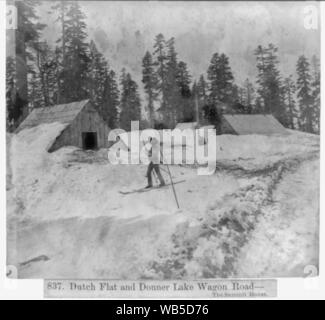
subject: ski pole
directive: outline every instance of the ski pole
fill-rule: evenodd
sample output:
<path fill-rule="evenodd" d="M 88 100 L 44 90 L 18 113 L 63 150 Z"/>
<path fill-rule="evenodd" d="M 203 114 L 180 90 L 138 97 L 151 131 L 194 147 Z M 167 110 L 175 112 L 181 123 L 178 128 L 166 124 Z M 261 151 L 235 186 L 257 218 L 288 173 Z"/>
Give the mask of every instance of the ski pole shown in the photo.
<path fill-rule="evenodd" d="M 173 181 L 172 177 L 168 164 L 166 163 L 167 168 L 168 172 L 171 182 L 172 188 L 174 195 L 175 199 L 178 209 L 180 209 L 180 208 L 176 192 Z M 160 153 L 164 164 L 164 159 L 161 151 L 160 149 Z"/>

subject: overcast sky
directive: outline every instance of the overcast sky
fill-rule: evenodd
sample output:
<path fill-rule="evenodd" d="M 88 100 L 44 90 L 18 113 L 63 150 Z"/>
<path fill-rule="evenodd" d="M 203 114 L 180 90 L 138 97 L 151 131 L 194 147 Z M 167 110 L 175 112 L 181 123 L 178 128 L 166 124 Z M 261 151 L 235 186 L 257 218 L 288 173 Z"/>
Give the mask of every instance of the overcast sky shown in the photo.
<path fill-rule="evenodd" d="M 166 2 L 148 1 L 138 2 L 80 1 L 83 10 L 87 17 L 88 30 L 90 38 L 94 39 L 100 49 L 108 60 L 111 67 L 118 73 L 124 66 L 140 84 L 142 59 L 146 50 L 152 51 L 154 36 L 162 32 L 166 38 L 175 37 L 178 57 L 186 62 L 192 75 L 196 78 L 201 74 L 205 74 L 212 56 L 216 52 L 222 52 L 229 56 L 232 69 L 237 83 L 241 84 L 247 77 L 255 81 L 256 71 L 254 51 L 259 44 L 266 45 L 271 42 L 278 46 L 281 72 L 286 76 L 295 72 L 295 65 L 299 55 L 304 54 L 310 58 L 314 53 L 319 57 L 320 43 L 320 30 L 305 30 L 304 25 L 304 15 L 303 10 L 307 3 L 302 2 L 194 2 Z M 53 22 L 53 15 L 48 15 L 48 4 L 41 9 L 41 15 L 45 22 L 50 25 L 45 31 L 45 38 L 52 41 L 57 38 L 57 30 Z"/>

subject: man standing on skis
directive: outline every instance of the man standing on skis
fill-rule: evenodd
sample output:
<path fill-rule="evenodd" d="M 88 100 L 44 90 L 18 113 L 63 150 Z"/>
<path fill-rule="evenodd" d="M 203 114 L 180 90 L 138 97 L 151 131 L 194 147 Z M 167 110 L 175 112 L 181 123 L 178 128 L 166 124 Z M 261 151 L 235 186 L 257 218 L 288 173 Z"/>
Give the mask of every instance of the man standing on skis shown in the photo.
<path fill-rule="evenodd" d="M 157 140 L 151 137 L 149 137 L 148 141 L 145 145 L 145 149 L 147 157 L 149 161 L 147 172 L 148 185 L 147 185 L 146 189 L 151 188 L 152 188 L 153 184 L 152 183 L 152 173 L 154 170 L 159 180 L 159 185 L 160 187 L 165 186 L 165 182 L 161 174 L 159 166 L 160 159 L 159 155 L 159 151 L 160 149 L 158 145 L 157 147 Z"/>

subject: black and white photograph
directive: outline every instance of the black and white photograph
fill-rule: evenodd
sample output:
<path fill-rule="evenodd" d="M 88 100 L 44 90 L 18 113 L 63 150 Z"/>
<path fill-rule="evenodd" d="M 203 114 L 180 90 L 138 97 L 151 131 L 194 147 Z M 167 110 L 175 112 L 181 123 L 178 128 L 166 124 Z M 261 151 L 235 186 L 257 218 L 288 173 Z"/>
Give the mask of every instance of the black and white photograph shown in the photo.
<path fill-rule="evenodd" d="M 319 276 L 320 200 L 320 145 L 321 47 L 320 6 L 319 2 L 287 1 L 83 1 L 7 0 L 6 59 L 6 253 L 7 277 L 18 279 L 86 279 L 132 281 L 199 281 L 203 280 L 299 278 Z"/>

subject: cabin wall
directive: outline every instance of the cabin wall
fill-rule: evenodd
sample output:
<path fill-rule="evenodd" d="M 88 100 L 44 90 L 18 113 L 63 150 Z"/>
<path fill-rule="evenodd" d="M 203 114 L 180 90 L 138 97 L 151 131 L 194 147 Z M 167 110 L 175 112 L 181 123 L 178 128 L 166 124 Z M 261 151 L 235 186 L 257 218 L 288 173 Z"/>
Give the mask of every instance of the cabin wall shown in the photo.
<path fill-rule="evenodd" d="M 50 153 L 64 146 L 75 146 L 81 148 L 83 147 L 82 136 L 82 132 L 96 132 L 97 136 L 98 148 L 108 148 L 108 135 L 110 130 L 104 121 L 97 112 L 89 103 L 77 116 L 74 120 L 62 133 L 56 140 L 49 150 Z"/>

